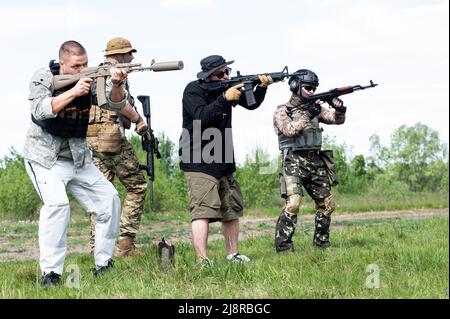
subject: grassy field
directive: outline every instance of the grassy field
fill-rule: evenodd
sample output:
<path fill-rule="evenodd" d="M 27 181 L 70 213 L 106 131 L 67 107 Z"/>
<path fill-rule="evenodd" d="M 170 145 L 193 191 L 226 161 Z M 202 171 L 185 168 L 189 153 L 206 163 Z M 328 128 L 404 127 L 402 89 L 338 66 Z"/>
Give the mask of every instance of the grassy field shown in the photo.
<path fill-rule="evenodd" d="M 8 261 L 0 263 L 0 298 L 154 298 L 158 299 L 185 298 L 283 298 L 288 299 L 317 298 L 448 298 L 449 274 L 449 232 L 448 217 L 412 220 L 405 219 L 363 224 L 350 224 L 333 229 L 332 236 L 334 247 L 325 251 L 312 248 L 311 235 L 298 231 L 295 236 L 296 253 L 278 254 L 273 251 L 273 236 L 253 237 L 241 241 L 240 250 L 252 258 L 252 262 L 245 265 L 230 264 L 225 261 L 223 240 L 212 241 L 209 245 L 209 255 L 217 264 L 212 268 L 200 268 L 196 263 L 191 244 L 177 243 L 175 264 L 166 269 L 159 265 L 154 245 L 143 246 L 141 255 L 132 258 L 116 259 L 115 268 L 97 279 L 92 276 L 89 269 L 93 266 L 92 256 L 85 254 L 70 254 L 66 260 L 66 271 L 63 276 L 64 285 L 45 290 L 39 286 L 40 271 L 36 260 L 19 262 Z"/>
<path fill-rule="evenodd" d="M 402 194 L 397 197 L 391 196 L 386 196 L 386 194 L 375 194 L 373 193 L 365 195 L 345 194 L 335 194 L 337 205 L 335 214 L 355 212 L 382 211 L 388 211 L 414 209 L 439 209 L 449 207 L 449 192 L 443 193 L 408 193 Z M 282 200 L 277 207 L 271 207 L 259 209 L 250 209 L 247 214 L 274 216 L 278 216 L 283 205 Z M 309 196 L 305 196 L 302 201 L 300 214 L 312 214 L 315 212 L 314 203 Z"/>

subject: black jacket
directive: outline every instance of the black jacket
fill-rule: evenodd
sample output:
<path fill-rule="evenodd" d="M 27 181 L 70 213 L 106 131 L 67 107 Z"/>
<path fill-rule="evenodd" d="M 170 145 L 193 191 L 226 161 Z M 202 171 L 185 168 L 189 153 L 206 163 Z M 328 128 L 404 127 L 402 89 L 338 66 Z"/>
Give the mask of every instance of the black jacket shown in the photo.
<path fill-rule="evenodd" d="M 179 142 L 180 168 L 184 171 L 205 173 L 219 179 L 224 176 L 231 174 L 236 170 L 231 132 L 232 120 L 232 107 L 237 102 L 230 102 L 225 99 L 223 93 L 227 89 L 223 89 L 211 91 L 202 85 L 202 81 L 198 80 L 189 83 L 186 87 L 183 94 L 183 131 Z M 251 110 L 258 108 L 264 100 L 267 89 L 257 86 L 254 92 L 256 104 L 249 108 L 243 93 L 240 99 L 237 103 L 245 108 Z"/>

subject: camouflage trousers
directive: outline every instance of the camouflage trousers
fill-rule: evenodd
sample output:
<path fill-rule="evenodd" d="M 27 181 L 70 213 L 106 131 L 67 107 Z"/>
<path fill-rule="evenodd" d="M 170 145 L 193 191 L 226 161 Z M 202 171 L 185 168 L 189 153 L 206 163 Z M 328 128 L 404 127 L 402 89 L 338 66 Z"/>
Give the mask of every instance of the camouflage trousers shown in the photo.
<path fill-rule="evenodd" d="M 98 140 L 94 137 L 88 137 L 88 146 L 93 152 L 93 162 L 109 181 L 113 181 L 116 176 L 126 189 L 126 195 L 122 210 L 120 225 L 119 239 L 129 238 L 130 237 L 134 239 L 138 231 L 142 215 L 147 188 L 147 183 L 142 173 L 139 168 L 139 162 L 132 146 L 126 138 L 122 138 L 120 152 L 117 154 L 101 153 L 96 151 Z M 95 235 L 93 231 L 94 222 L 91 217 L 91 245 Z"/>
<path fill-rule="evenodd" d="M 275 244 L 276 251 L 289 250 L 293 251 L 292 237 L 294 233 L 297 221 L 297 216 L 302 199 L 304 196 L 304 189 L 308 193 L 315 202 L 316 212 L 314 239 L 315 246 L 322 243 L 329 242 L 329 228 L 331 221 L 330 216 L 335 208 L 334 198 L 331 194 L 331 186 L 327 174 L 324 163 L 320 157 L 318 151 L 308 151 L 299 152 L 289 151 L 284 155 L 283 162 L 283 171 L 280 175 L 280 182 L 281 196 L 286 199 L 286 204 L 281 213 L 276 225 Z"/>

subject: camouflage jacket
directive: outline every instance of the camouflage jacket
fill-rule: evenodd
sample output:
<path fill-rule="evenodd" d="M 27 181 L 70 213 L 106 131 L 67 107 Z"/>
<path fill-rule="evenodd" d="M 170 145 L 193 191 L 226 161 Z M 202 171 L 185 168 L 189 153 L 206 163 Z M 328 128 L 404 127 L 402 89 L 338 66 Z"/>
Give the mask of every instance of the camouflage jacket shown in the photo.
<path fill-rule="evenodd" d="M 24 149 L 24 158 L 28 160 L 33 161 L 49 169 L 53 166 L 58 157 L 64 138 L 52 135 L 42 129 L 41 127 L 30 121 L 30 126 L 27 133 Z M 31 80 L 29 94 L 28 98 L 31 103 L 31 114 L 38 120 L 40 120 L 57 117 L 52 111 L 51 105 L 53 92 L 53 76 L 49 68 L 45 67 L 38 70 L 33 76 Z M 73 159 L 75 168 L 81 167 L 86 163 L 91 162 L 92 156 L 87 146 L 86 138 L 68 138 L 68 142 Z M 128 98 L 127 95 L 121 102 L 112 102 L 110 99 L 112 85 L 111 81 L 107 81 L 106 86 L 106 97 L 109 102 L 106 108 L 115 111 L 120 111 L 125 105 Z"/>
<path fill-rule="evenodd" d="M 273 123 L 275 132 L 277 135 L 282 134 L 288 137 L 294 137 L 302 134 L 303 129 L 310 125 L 310 118 L 306 111 L 306 110 L 299 108 L 300 102 L 299 98 L 295 97 L 292 97 L 287 104 L 280 105 L 275 112 L 273 118 Z M 345 121 L 345 114 L 334 109 L 322 106 L 322 110 L 318 117 L 319 122 L 326 124 L 343 124 Z"/>

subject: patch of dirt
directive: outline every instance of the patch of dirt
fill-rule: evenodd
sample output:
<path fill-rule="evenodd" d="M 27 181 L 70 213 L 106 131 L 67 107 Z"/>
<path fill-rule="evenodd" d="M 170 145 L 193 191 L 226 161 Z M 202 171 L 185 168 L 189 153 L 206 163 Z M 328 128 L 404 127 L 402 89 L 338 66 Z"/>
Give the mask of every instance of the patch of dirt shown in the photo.
<path fill-rule="evenodd" d="M 372 220 L 380 220 L 398 218 L 420 219 L 436 217 L 449 217 L 449 208 L 443 209 L 421 209 L 398 211 L 391 211 L 371 212 L 344 214 L 334 214 L 332 227 L 338 228 L 343 227 L 348 227 L 348 222 L 362 222 Z M 19 260 L 39 259 L 38 234 L 34 234 L 26 233 L 22 234 L 18 233 L 7 235 L 0 235 L 0 262 L 10 260 L 21 261 Z M 138 237 L 139 246 L 146 245 L 152 243 L 156 244 L 163 235 L 170 243 L 191 242 L 191 226 L 189 222 L 182 222 L 166 221 L 157 223 L 150 225 L 142 225 Z M 245 217 L 240 220 L 240 239 L 274 234 L 274 230 L 277 218 L 273 217 Z M 87 226 L 85 230 L 76 229 L 71 231 L 69 226 L 68 245 L 68 253 L 89 253 L 88 241 L 89 239 L 89 230 Z M 312 215 L 299 215 L 299 221 L 300 229 L 307 233 L 309 225 L 311 227 L 315 217 Z M 210 228 L 209 241 L 223 239 L 219 224 L 212 224 Z M 8 225 L 23 224 L 23 222 L 11 223 L 13 222 L 1 222 L 0 225 Z M 140 241 L 139 238 L 146 238 Z M 85 244 L 78 243 L 85 241 Z"/>

